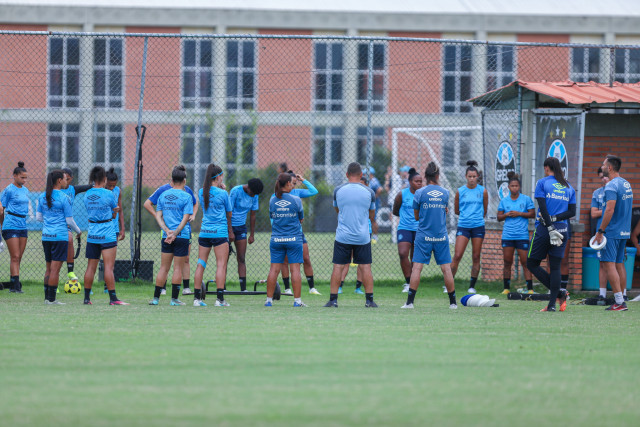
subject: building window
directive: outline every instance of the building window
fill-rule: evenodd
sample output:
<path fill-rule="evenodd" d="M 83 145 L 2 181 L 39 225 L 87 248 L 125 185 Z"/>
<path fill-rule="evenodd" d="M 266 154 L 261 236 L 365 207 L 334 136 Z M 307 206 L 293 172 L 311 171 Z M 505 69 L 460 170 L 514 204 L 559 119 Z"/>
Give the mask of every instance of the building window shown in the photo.
<path fill-rule="evenodd" d="M 570 80 L 578 82 L 587 82 L 589 81 L 600 82 L 600 48 L 571 48 L 571 69 Z"/>
<path fill-rule="evenodd" d="M 357 157 L 356 161 L 363 165 L 367 164 L 367 127 L 357 127 Z M 374 148 L 377 144 L 377 146 L 384 146 L 385 140 L 385 128 L 379 127 L 373 127 L 372 130 L 372 140 L 373 144 L 372 149 L 372 159 L 375 154 Z"/>
<path fill-rule="evenodd" d="M 69 168 L 74 172 L 74 176 L 78 176 L 79 164 L 79 133 L 80 125 L 77 123 L 61 124 L 57 123 L 49 123 L 47 139 L 48 144 L 47 153 L 47 167 L 48 171 L 64 168 Z"/>
<path fill-rule="evenodd" d="M 471 147 L 472 147 L 472 133 L 468 131 L 445 131 L 443 134 L 442 144 L 443 156 L 443 164 L 446 166 L 466 166 L 466 162 L 473 159 Z"/>
<path fill-rule="evenodd" d="M 342 167 L 342 150 L 343 128 L 339 127 L 315 127 L 314 132 L 312 152 L 312 169 L 315 180 L 325 180 L 333 184 L 337 177 L 335 172 Z"/>
<path fill-rule="evenodd" d="M 94 39 L 94 59 L 93 63 L 94 71 L 94 97 L 93 105 L 97 108 L 113 108 L 122 109 L 124 104 L 123 89 L 124 61 L 123 44 L 123 39 Z"/>
<path fill-rule="evenodd" d="M 78 38 L 73 38 L 51 37 L 49 44 L 49 63 L 48 68 L 49 86 L 49 97 L 48 101 L 49 107 L 58 108 L 79 108 L 79 70 L 80 48 Z"/>
<path fill-rule="evenodd" d="M 181 138 L 182 142 L 182 162 L 185 166 L 187 170 L 187 183 L 193 189 L 197 189 L 202 187 L 207 167 L 212 161 L 212 156 L 213 134 L 211 125 L 183 125 Z"/>
<path fill-rule="evenodd" d="M 314 69 L 315 78 L 314 82 L 315 88 L 315 94 L 314 109 L 317 111 L 343 111 L 343 45 L 340 43 L 333 43 L 319 42 L 314 45 L 315 64 Z"/>
<path fill-rule="evenodd" d="M 255 155 L 254 151 L 256 130 L 255 126 L 247 126 L 229 125 L 226 131 L 226 164 L 230 179 L 238 170 L 244 168 L 253 168 L 255 163 Z"/>
<path fill-rule="evenodd" d="M 182 76 L 182 107 L 186 109 L 191 109 L 195 108 L 208 109 L 212 107 L 213 74 L 212 61 L 212 40 L 183 40 L 183 47 Z"/>
<path fill-rule="evenodd" d="M 385 44 L 379 43 L 373 44 L 373 62 L 372 66 L 373 86 L 373 96 L 372 111 L 384 111 L 386 106 L 385 100 L 386 80 L 386 48 Z M 358 104 L 357 102 L 358 111 L 367 111 L 368 99 L 368 77 L 369 73 L 368 56 L 369 43 L 363 43 L 358 45 Z"/>
<path fill-rule="evenodd" d="M 615 54 L 615 81 L 623 83 L 635 83 L 640 82 L 640 49 L 616 49 Z"/>
<path fill-rule="evenodd" d="M 93 151 L 93 163 L 102 166 L 107 170 L 113 167 L 118 176 L 121 181 L 123 180 L 124 163 L 123 158 L 124 130 L 122 124 L 114 124 L 96 123 L 94 126 Z"/>
<path fill-rule="evenodd" d="M 443 77 L 443 111 L 446 113 L 466 113 L 471 112 L 471 104 L 465 101 L 471 98 L 472 71 L 472 47 L 469 45 L 444 45 L 444 52 Z"/>
<path fill-rule="evenodd" d="M 227 80 L 226 97 L 226 106 L 228 110 L 255 110 L 256 62 L 255 41 L 227 41 L 227 47 L 226 76 Z"/>
<path fill-rule="evenodd" d="M 489 91 L 505 86 L 515 80 L 516 70 L 516 50 L 514 46 L 501 46 L 489 45 L 487 49 L 487 85 L 486 90 Z"/>

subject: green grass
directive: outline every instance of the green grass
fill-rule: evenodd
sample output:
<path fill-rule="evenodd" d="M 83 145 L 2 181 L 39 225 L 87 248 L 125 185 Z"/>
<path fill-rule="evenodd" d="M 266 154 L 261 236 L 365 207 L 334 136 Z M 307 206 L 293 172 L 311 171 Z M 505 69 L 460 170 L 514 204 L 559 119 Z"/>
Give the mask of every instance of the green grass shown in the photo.
<path fill-rule="evenodd" d="M 125 307 L 109 307 L 104 293 L 93 295 L 94 306 L 84 306 L 80 295 L 58 295 L 68 306 L 44 307 L 42 287 L 34 282 L 25 285 L 26 295 L 16 295 L 0 290 L 0 424 L 5 425 L 223 425 L 484 425 L 637 425 L 640 376 L 638 368 L 640 307 L 630 302 L 630 312 L 608 313 L 598 306 L 570 306 L 565 313 L 538 313 L 544 302 L 508 302 L 495 285 L 479 283 L 479 291 L 499 297 L 500 308 L 466 308 L 450 311 L 438 280 L 422 284 L 413 312 L 400 309 L 405 297 L 396 286 L 378 286 L 375 293 L 380 309 L 364 309 L 362 296 L 353 295 L 353 285 L 346 287 L 338 309 L 325 309 L 327 285 L 319 285 L 323 296 L 302 295 L 309 308 L 293 309 L 287 296 L 270 309 L 263 307 L 264 297 L 229 296 L 230 308 L 170 307 L 166 296 L 157 308 L 146 305 L 153 291 L 150 285 L 119 285 L 119 296 L 133 305 Z"/>

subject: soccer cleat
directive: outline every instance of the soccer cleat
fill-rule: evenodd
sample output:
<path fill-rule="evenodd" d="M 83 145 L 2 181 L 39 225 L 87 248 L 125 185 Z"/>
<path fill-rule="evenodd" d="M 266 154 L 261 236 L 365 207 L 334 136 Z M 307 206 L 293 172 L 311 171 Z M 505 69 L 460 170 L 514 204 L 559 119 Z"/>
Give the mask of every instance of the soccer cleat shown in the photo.
<path fill-rule="evenodd" d="M 414 307 L 413 303 L 408 304 L 406 303 L 402 306 L 400 307 L 403 309 L 413 309 Z"/>
<path fill-rule="evenodd" d="M 58 287 L 56 290 L 56 294 L 59 294 L 60 293 L 60 289 Z"/>
<path fill-rule="evenodd" d="M 475 288 L 471 287 L 468 290 L 468 294 L 475 294 L 477 293 Z"/>
<path fill-rule="evenodd" d="M 193 293 L 193 291 L 189 288 L 184 288 L 182 291 L 182 295 L 192 295 Z"/>
<path fill-rule="evenodd" d="M 338 292 L 338 294 L 342 294 L 343 293 L 343 289 L 342 286 L 340 286 Z"/>
<path fill-rule="evenodd" d="M 598 296 L 597 305 L 602 306 L 606 305 L 606 297 L 601 295 Z"/>
<path fill-rule="evenodd" d="M 501 294 L 506 295 L 510 293 L 510 289 L 504 289 L 501 293 Z"/>
<path fill-rule="evenodd" d="M 157 298 L 152 299 L 149 303 L 149 305 L 153 305 L 157 306 L 159 303 L 159 299 Z"/>
<path fill-rule="evenodd" d="M 372 300 L 367 300 L 365 303 L 365 307 L 368 308 L 378 308 L 378 305 Z"/>
<path fill-rule="evenodd" d="M 84 300 L 84 305 L 92 305 L 92 302 L 89 300 Z"/>
<path fill-rule="evenodd" d="M 321 295 L 321 293 L 314 287 L 309 290 L 309 294 L 317 295 Z"/>
<path fill-rule="evenodd" d="M 72 281 L 78 281 L 78 278 L 74 272 L 69 272 L 68 275 L 68 279 Z"/>
<path fill-rule="evenodd" d="M 626 295 L 623 296 L 623 301 L 626 302 L 630 301 L 629 300 L 628 296 Z M 22 293 L 21 291 L 20 293 Z"/>
<path fill-rule="evenodd" d="M 404 284 L 403 287 L 402 293 L 408 293 L 410 288 L 410 284 Z"/>
<path fill-rule="evenodd" d="M 103 293 L 107 294 L 108 293 L 108 289 L 106 288 L 105 287 Z"/>
<path fill-rule="evenodd" d="M 621 303 L 623 304 L 617 304 L 615 303 L 613 304 L 609 307 L 604 310 L 608 311 L 626 311 L 628 310 L 627 306 L 625 302 Z"/>
<path fill-rule="evenodd" d="M 219 307 L 227 307 L 231 305 L 229 303 L 225 301 L 221 301 L 217 299 L 214 305 L 214 306 Z"/>
<path fill-rule="evenodd" d="M 357 264 L 355 263 L 350 263 L 350 267 L 357 267 Z"/>
<path fill-rule="evenodd" d="M 333 307 L 337 308 L 338 306 L 337 300 L 330 300 L 323 306 L 326 307 Z"/>
<path fill-rule="evenodd" d="M 266 301 L 264 305 L 266 307 L 272 307 L 273 305 L 271 301 Z"/>
<path fill-rule="evenodd" d="M 183 306 L 187 304 L 183 302 L 178 299 L 173 299 L 172 297 L 170 304 L 172 306 Z"/>
<path fill-rule="evenodd" d="M 302 302 L 298 303 L 294 301 L 293 306 L 294 307 L 307 307 L 307 305 L 306 304 Z"/>
<path fill-rule="evenodd" d="M 284 295 L 293 295 L 292 289 L 290 288 L 285 289 L 282 293 Z"/>
<path fill-rule="evenodd" d="M 354 293 L 356 294 L 363 295 L 365 294 L 360 287 L 356 287 L 358 288 L 355 288 Z"/>
<path fill-rule="evenodd" d="M 131 305 L 128 303 L 124 302 L 120 300 L 116 300 L 114 301 L 110 301 L 109 305 Z"/>
<path fill-rule="evenodd" d="M 51 301 L 45 300 L 45 305 L 66 305 L 66 303 L 57 300 Z"/>
<path fill-rule="evenodd" d="M 560 312 L 564 312 L 566 310 L 567 306 L 567 302 L 568 292 L 566 291 L 561 291 L 558 298 L 557 298 L 556 302 L 559 306 L 559 310 Z"/>
<path fill-rule="evenodd" d="M 555 307 L 544 307 L 544 308 L 539 311 L 541 312 L 554 312 L 556 311 Z"/>
<path fill-rule="evenodd" d="M 161 291 L 161 295 L 166 295 L 166 289 L 162 289 Z"/>
<path fill-rule="evenodd" d="M 449 308 L 453 310 L 454 310 L 458 308 L 457 304 L 450 304 Z"/>
<path fill-rule="evenodd" d="M 208 305 L 203 301 L 198 299 L 194 299 L 193 306 L 196 307 L 205 307 Z"/>

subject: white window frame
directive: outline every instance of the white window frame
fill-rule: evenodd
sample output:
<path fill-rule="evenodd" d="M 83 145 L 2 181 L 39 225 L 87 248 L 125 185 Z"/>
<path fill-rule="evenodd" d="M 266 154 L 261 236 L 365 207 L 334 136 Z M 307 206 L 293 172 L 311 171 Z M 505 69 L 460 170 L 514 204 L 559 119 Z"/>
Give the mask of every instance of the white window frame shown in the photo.
<path fill-rule="evenodd" d="M 339 42 L 320 41 L 314 43 L 313 66 L 313 71 L 314 75 L 313 82 L 313 97 L 311 110 L 315 111 L 328 112 L 344 112 L 344 92 L 345 82 L 344 59 L 344 44 Z M 317 49 L 319 45 L 326 45 L 326 68 L 322 69 L 316 68 L 316 62 Z M 341 97 L 337 100 L 332 99 L 332 84 L 333 76 L 342 76 L 341 87 Z M 317 90 L 317 75 L 324 75 L 326 79 L 326 84 L 324 90 L 325 99 L 316 98 Z M 339 47 L 342 49 L 342 67 L 339 69 L 333 69 L 333 49 Z M 323 106 L 324 110 L 317 108 Z"/>
<path fill-rule="evenodd" d="M 615 68 L 616 65 L 615 56 L 613 65 L 614 69 L 615 81 L 623 83 L 635 83 L 640 82 L 640 68 L 638 73 L 632 73 L 629 71 L 631 62 L 631 55 L 632 49 L 616 49 L 616 54 L 621 51 L 624 53 L 624 72 L 619 72 Z M 640 52 L 640 51 L 636 50 L 636 52 Z M 640 58 L 638 60 L 640 63 Z"/>
<path fill-rule="evenodd" d="M 104 71 L 105 89 L 105 95 L 95 95 L 95 90 L 93 94 L 93 106 L 97 109 L 102 109 L 123 110 L 125 106 L 125 65 L 126 55 L 124 38 L 105 38 L 105 65 L 96 65 L 95 56 L 95 44 L 99 39 L 94 39 L 94 58 L 92 58 L 92 63 L 94 72 L 93 77 L 93 83 L 95 88 L 95 72 L 100 70 Z M 122 62 L 119 66 L 111 64 L 110 45 L 115 40 L 121 41 L 122 57 Z M 111 81 L 111 73 L 115 71 L 120 71 L 121 76 L 120 83 L 121 87 L 120 96 L 114 96 L 110 95 Z M 120 101 L 120 107 L 113 107 L 109 105 L 113 101 Z M 103 101 L 105 106 L 96 106 L 96 101 Z"/>
<path fill-rule="evenodd" d="M 376 76 L 382 76 L 383 84 L 383 93 L 382 100 L 372 100 L 372 111 L 377 112 L 386 112 L 388 103 L 388 89 L 389 85 L 388 78 L 389 56 L 389 48 L 387 43 L 382 41 L 378 41 L 373 44 L 375 45 L 382 45 L 384 50 L 384 67 L 381 69 L 373 69 L 372 74 L 374 81 L 374 87 Z M 357 48 L 356 55 L 358 55 L 356 59 L 357 63 L 357 79 L 358 91 L 362 80 L 367 81 L 369 72 L 368 68 L 360 69 L 359 59 L 359 55 L 360 46 L 367 46 L 368 48 L 369 43 L 359 43 Z M 357 105 L 357 111 L 366 113 L 368 104 L 368 90 L 366 90 L 364 99 L 359 99 L 359 93 L 356 93 Z M 374 53 L 374 63 L 375 61 L 375 51 Z"/>
<path fill-rule="evenodd" d="M 181 140 L 183 149 L 180 150 L 181 162 L 188 170 L 193 170 L 193 189 L 200 189 L 204 182 L 200 182 L 208 166 L 213 160 L 213 127 L 208 124 L 189 124 L 181 126 Z M 184 149 L 186 145 L 184 142 L 186 137 L 193 138 L 194 142 L 193 147 L 193 162 L 185 162 Z M 201 153 L 200 147 L 203 143 L 209 145 L 210 159 L 202 159 L 200 155 Z"/>
<path fill-rule="evenodd" d="M 94 123 L 93 136 L 92 155 L 94 164 L 102 166 L 107 170 L 112 167 L 119 169 L 118 177 L 123 183 L 125 172 L 125 136 L 124 125 L 121 123 Z M 120 161 L 111 161 L 111 137 L 119 137 L 121 142 L 120 155 Z M 99 137 L 104 137 L 104 160 L 102 163 L 96 159 L 96 150 L 97 143 Z M 111 126 L 116 125 L 120 126 L 120 130 L 111 130 Z M 102 125 L 105 126 L 104 131 L 99 131 L 97 127 Z"/>
<path fill-rule="evenodd" d="M 231 111 L 244 110 L 257 110 L 257 97 L 258 71 L 257 67 L 258 55 L 257 42 L 254 40 L 247 40 L 240 39 L 236 40 L 228 40 L 226 47 L 227 51 L 230 42 L 238 42 L 237 61 L 238 66 L 234 67 L 230 67 L 225 56 L 225 65 L 226 77 L 231 72 L 237 73 L 236 81 L 237 92 L 235 96 L 228 96 L 225 89 L 225 105 L 226 109 Z M 243 82 L 242 75 L 247 72 L 251 72 L 253 76 L 253 95 L 249 98 L 243 97 Z M 253 52 L 254 58 L 253 63 L 253 67 L 245 67 L 243 63 L 244 43 L 251 42 L 253 45 Z M 244 108 L 244 103 L 251 102 L 252 108 Z M 229 102 L 236 103 L 236 108 L 229 108 Z"/>
<path fill-rule="evenodd" d="M 344 175 L 343 166 L 344 160 L 342 151 L 343 149 L 345 136 L 343 127 L 337 126 L 329 127 L 317 126 L 313 128 L 311 147 L 311 171 L 324 173 L 325 181 L 333 185 L 337 185 L 339 181 Z M 324 141 L 324 164 L 317 164 L 315 161 L 316 147 L 316 143 L 321 137 Z M 333 152 L 334 140 L 340 140 L 340 146 L 338 150 L 340 154 L 340 161 L 336 163 L 332 163 L 332 156 Z M 333 130 L 340 130 L 339 135 L 334 135 Z"/>
<path fill-rule="evenodd" d="M 225 154 L 229 147 L 229 141 L 233 136 L 235 147 L 234 146 L 236 161 L 231 163 L 227 157 L 226 161 L 226 166 L 227 170 L 233 173 L 237 173 L 239 169 L 250 169 L 255 168 L 256 162 L 257 145 L 256 142 L 257 128 L 253 125 L 231 125 L 227 127 L 225 134 Z M 243 155 L 243 141 L 246 135 L 250 135 L 253 134 L 252 148 L 252 163 L 242 163 Z"/>
<path fill-rule="evenodd" d="M 82 54 L 80 39 L 76 37 L 51 37 L 47 45 L 47 104 L 48 108 L 59 108 L 78 109 L 80 105 L 80 74 L 81 52 Z M 53 95 L 50 93 L 51 85 L 51 71 L 60 70 L 62 73 L 62 95 Z M 51 64 L 51 43 L 55 40 L 62 40 L 63 47 L 62 58 L 62 64 Z M 72 40 L 77 40 L 78 44 L 78 54 L 79 60 L 77 65 L 72 65 L 66 64 L 67 60 L 68 42 Z M 78 95 L 68 95 L 67 80 L 68 71 L 77 71 L 78 75 Z M 66 105 L 71 101 L 75 101 L 78 105 L 70 108 Z M 62 106 L 51 106 L 52 101 L 60 101 Z"/>
<path fill-rule="evenodd" d="M 502 87 L 501 83 L 504 79 L 506 77 L 509 83 L 515 80 L 517 75 L 517 47 L 510 45 L 488 45 L 487 50 L 486 90 L 489 91 Z M 512 71 L 505 71 L 502 69 L 503 63 L 503 57 L 505 49 L 510 49 L 512 52 Z M 495 60 L 496 70 L 491 72 L 489 69 L 489 61 L 493 61 L 488 51 L 492 47 L 496 48 Z M 489 80 L 491 78 L 496 82 L 495 87 L 491 87 Z"/>
<path fill-rule="evenodd" d="M 473 158 L 472 145 L 472 131 L 444 131 L 442 135 L 442 157 L 443 155 L 442 163 L 444 166 L 457 168 L 460 167 L 466 167 L 466 162 Z M 453 147 L 453 161 L 449 161 L 445 154 L 447 147 Z M 468 153 L 462 153 L 462 147 L 463 143 L 466 143 Z"/>
<path fill-rule="evenodd" d="M 214 55 L 214 47 L 213 40 L 209 39 L 186 39 L 182 41 L 181 62 L 181 86 L 180 90 L 181 100 L 181 109 L 193 109 L 208 110 L 213 108 L 214 98 L 214 71 L 213 67 Z M 184 76 L 185 72 L 193 72 L 195 76 L 195 96 L 184 97 Z M 195 42 L 195 66 L 187 66 L 184 62 L 184 58 L 185 44 L 188 42 Z M 209 98 L 200 96 L 201 84 L 201 74 L 208 72 L 210 81 L 211 95 Z M 207 43 L 211 45 L 211 66 L 202 66 L 200 63 L 202 44 Z M 186 107 L 185 102 L 193 102 L 193 106 Z"/>
<path fill-rule="evenodd" d="M 569 66 L 570 72 L 570 80 L 577 82 L 588 82 L 590 81 L 601 82 L 601 69 L 600 62 L 601 48 L 578 48 L 575 47 L 570 49 L 570 62 Z M 574 71 L 573 67 L 574 63 L 574 54 L 576 49 L 580 49 L 584 51 L 582 67 L 581 71 Z M 592 50 L 598 51 L 598 72 L 589 72 L 589 60 Z"/>
<path fill-rule="evenodd" d="M 385 127 L 372 127 L 372 158 L 373 156 L 373 147 L 377 144 L 386 147 L 386 136 L 387 135 Z M 363 165 L 366 163 L 360 160 L 362 160 L 358 155 L 359 150 L 362 145 L 366 145 L 367 139 L 367 127 L 358 127 L 356 131 L 357 148 L 356 149 L 356 160 Z M 364 154 L 366 157 L 366 152 Z"/>
<path fill-rule="evenodd" d="M 48 123 L 47 128 L 47 170 L 67 168 L 79 170 L 80 158 L 80 152 L 78 151 L 78 162 L 70 162 L 67 158 L 67 148 L 68 138 L 76 136 L 78 139 L 78 149 L 79 151 L 80 137 L 80 123 Z M 61 137 L 61 162 L 54 162 L 49 159 L 50 148 L 50 140 L 52 136 L 57 136 Z M 50 130 L 51 125 L 62 125 L 62 131 L 54 131 Z M 71 131 L 67 128 L 75 124 L 78 128 L 78 132 Z"/>
<path fill-rule="evenodd" d="M 472 45 L 458 44 L 442 44 L 442 51 L 442 112 L 451 114 L 455 113 L 468 114 L 473 111 L 471 103 L 461 99 L 461 77 L 469 77 L 470 81 L 469 84 L 471 92 L 473 86 L 473 49 Z M 451 77 L 455 77 L 454 100 L 452 101 L 445 100 L 445 91 L 446 77 Z M 455 62 L 453 71 L 446 70 L 446 47 L 451 47 L 455 48 Z M 462 71 L 462 47 L 467 47 L 471 51 L 469 56 L 470 66 L 470 71 Z M 453 111 L 444 111 L 448 107 L 453 107 Z M 463 107 L 469 111 L 461 111 Z"/>

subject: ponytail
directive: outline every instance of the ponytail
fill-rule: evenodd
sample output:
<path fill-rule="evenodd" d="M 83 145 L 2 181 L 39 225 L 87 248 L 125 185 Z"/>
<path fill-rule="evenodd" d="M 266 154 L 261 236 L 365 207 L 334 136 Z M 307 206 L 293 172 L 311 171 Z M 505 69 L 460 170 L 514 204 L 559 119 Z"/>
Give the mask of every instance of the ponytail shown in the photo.
<path fill-rule="evenodd" d="M 106 178 L 106 174 L 105 169 L 101 166 L 94 166 L 90 172 L 89 178 L 89 182 L 95 184 L 100 183 Z"/>
<path fill-rule="evenodd" d="M 440 173 L 439 169 L 435 162 L 431 161 L 428 165 L 425 171 L 425 177 L 427 181 L 427 185 L 430 183 L 438 184 L 439 173 Z"/>
<path fill-rule="evenodd" d="M 277 198 L 282 198 L 284 187 L 285 187 L 287 183 L 292 181 L 292 177 L 290 174 L 286 173 L 283 173 L 279 174 L 275 184 L 275 191 L 274 191 Z"/>
<path fill-rule="evenodd" d="M 561 168 L 560 161 L 555 157 L 548 157 L 543 164 L 544 167 L 548 167 L 552 171 L 555 178 L 559 183 L 566 187 L 569 187 L 569 185 L 565 178 Z"/>
<path fill-rule="evenodd" d="M 19 175 L 20 173 L 27 172 L 25 168 L 24 167 L 25 163 L 21 161 L 16 165 L 18 165 L 13 171 L 13 175 Z"/>
<path fill-rule="evenodd" d="M 61 170 L 52 170 L 47 176 L 46 188 L 45 195 L 47 206 L 50 208 L 52 208 L 53 201 L 52 196 L 53 187 L 58 180 L 64 179 L 64 172 Z"/>
<path fill-rule="evenodd" d="M 223 173 L 222 168 L 212 163 L 207 166 L 207 168 L 203 185 L 203 190 L 204 208 L 205 210 L 209 208 L 210 194 L 210 190 L 212 181 L 217 177 Z"/>

